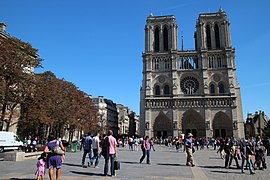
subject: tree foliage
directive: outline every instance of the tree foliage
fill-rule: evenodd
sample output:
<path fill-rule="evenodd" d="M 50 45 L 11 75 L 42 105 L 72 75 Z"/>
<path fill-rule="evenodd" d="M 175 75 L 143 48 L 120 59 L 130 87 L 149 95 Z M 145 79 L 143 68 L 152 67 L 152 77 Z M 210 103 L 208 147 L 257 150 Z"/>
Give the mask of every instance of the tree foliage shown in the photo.
<path fill-rule="evenodd" d="M 31 134 L 31 131 L 35 133 L 31 135 L 38 135 L 42 136 L 41 139 L 45 139 L 48 135 L 48 134 L 52 134 L 58 137 L 62 137 L 67 131 L 70 136 L 71 141 L 75 130 L 94 130 L 96 126 L 98 120 L 97 115 L 97 110 L 88 95 L 81 91 L 73 84 L 62 79 L 57 79 L 52 72 L 44 72 L 44 73 L 36 75 L 36 86 L 35 91 L 22 105 L 22 115 L 20 121 L 23 125 L 24 123 L 28 129 L 23 129 L 24 134 Z"/>
<path fill-rule="evenodd" d="M 19 111 L 18 113 L 19 106 L 33 91 L 34 87 L 34 83 L 33 68 L 40 67 L 42 60 L 38 54 L 38 50 L 34 48 L 28 43 L 23 42 L 17 38 L 11 37 L 5 37 L 0 39 L 0 92 L 1 92 L 0 96 L 1 112 L 0 123 L 6 122 L 6 129 L 3 130 L 8 131 L 10 126 L 17 122 L 12 122 L 12 118 L 19 116 Z M 0 125 L 0 131 L 2 128 Z"/>

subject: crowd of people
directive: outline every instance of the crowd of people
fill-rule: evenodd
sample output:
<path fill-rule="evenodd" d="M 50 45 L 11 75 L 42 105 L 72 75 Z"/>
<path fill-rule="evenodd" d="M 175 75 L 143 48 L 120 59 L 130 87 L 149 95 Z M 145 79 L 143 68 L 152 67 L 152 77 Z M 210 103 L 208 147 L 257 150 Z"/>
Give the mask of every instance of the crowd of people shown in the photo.
<path fill-rule="evenodd" d="M 267 168 L 267 165 L 265 159 L 265 154 L 270 155 L 270 144 L 269 139 L 263 139 L 259 136 L 255 138 L 253 137 L 246 137 L 241 139 L 237 139 L 233 137 L 221 138 L 194 138 L 190 132 L 184 137 L 149 138 L 148 136 L 142 137 L 124 137 L 116 139 L 113 135 L 113 131 L 109 130 L 105 136 L 101 137 L 99 132 L 94 133 L 90 132 L 84 134 L 81 140 L 81 146 L 80 150 L 83 151 L 82 155 L 81 164 L 83 168 L 91 167 L 98 168 L 101 156 L 104 158 L 104 176 L 108 176 L 109 168 L 110 165 L 110 176 L 116 176 L 115 169 L 116 164 L 115 163 L 117 152 L 117 147 L 125 147 L 132 151 L 141 151 L 142 155 L 139 160 L 141 164 L 146 158 L 146 164 L 151 164 L 150 159 L 150 152 L 155 150 L 155 145 L 163 145 L 163 144 L 169 148 L 175 148 L 177 152 L 181 151 L 186 152 L 186 166 L 195 167 L 193 153 L 196 151 L 212 148 L 215 152 L 220 154 L 220 158 L 224 160 L 224 168 L 231 168 L 234 160 L 236 167 L 244 174 L 246 169 L 251 174 L 255 174 L 255 170 L 263 170 Z M 45 169 L 48 168 L 50 180 L 54 180 L 54 169 L 56 169 L 56 180 L 59 180 L 61 173 L 62 162 L 64 161 L 66 148 L 63 144 L 62 141 L 52 136 L 49 136 L 44 152 L 38 160 L 36 173 L 37 179 L 44 179 Z M 87 155 L 89 160 L 86 166 L 85 164 Z"/>

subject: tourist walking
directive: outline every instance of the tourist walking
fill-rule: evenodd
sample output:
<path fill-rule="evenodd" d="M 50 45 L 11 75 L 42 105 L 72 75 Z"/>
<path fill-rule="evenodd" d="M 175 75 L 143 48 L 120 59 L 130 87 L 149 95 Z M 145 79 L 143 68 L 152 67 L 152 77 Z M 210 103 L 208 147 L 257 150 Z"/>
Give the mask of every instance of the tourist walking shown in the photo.
<path fill-rule="evenodd" d="M 60 147 L 63 152 L 65 151 L 65 150 L 61 142 L 59 141 L 51 135 L 49 135 L 48 140 L 48 142 L 44 150 L 45 153 L 48 154 L 47 159 L 47 167 L 49 170 L 49 176 L 50 180 L 53 180 L 54 178 L 54 168 L 56 168 L 56 180 L 59 180 L 61 173 L 62 162 L 61 155 L 56 152 L 55 149 L 56 147 Z"/>
<path fill-rule="evenodd" d="M 223 149 L 225 153 L 225 168 L 227 169 L 229 168 L 228 164 L 229 165 L 230 156 L 231 150 L 230 143 L 230 139 L 228 138 L 226 138 L 224 144 Z"/>
<path fill-rule="evenodd" d="M 149 141 L 150 145 L 150 150 L 151 148 L 154 152 L 155 150 L 154 145 L 154 141 L 153 136 Z"/>
<path fill-rule="evenodd" d="M 186 165 L 189 166 L 193 167 L 195 166 L 194 162 L 192 148 L 193 150 L 193 135 L 190 133 L 189 132 L 185 141 L 185 148 L 187 155 Z"/>
<path fill-rule="evenodd" d="M 114 163 L 116 155 L 117 150 L 116 149 L 117 144 L 116 139 L 111 135 L 113 135 L 113 131 L 111 130 L 109 130 L 106 137 L 104 138 L 102 146 L 102 155 L 103 155 L 105 160 L 104 169 L 104 176 L 108 176 L 109 161 L 110 159 L 111 166 L 110 164 L 111 176 L 116 176 L 115 172 Z"/>
<path fill-rule="evenodd" d="M 41 179 L 40 178 L 40 176 L 42 180 L 44 180 L 45 175 L 46 163 L 46 153 L 42 153 L 40 157 L 39 157 L 36 165 L 37 167 L 37 171 L 36 169 L 35 175 L 37 176 L 37 180 Z"/>
<path fill-rule="evenodd" d="M 100 141 L 99 136 L 101 135 L 97 132 L 93 138 L 93 144 L 92 142 L 93 146 L 92 145 L 93 149 L 93 158 L 92 162 L 94 162 L 95 159 L 95 168 L 98 168 L 100 156 Z"/>
<path fill-rule="evenodd" d="M 242 139 L 240 142 L 240 152 L 242 161 L 241 168 L 241 172 L 244 173 L 245 173 L 245 164 L 249 165 L 248 166 L 248 169 L 250 173 L 251 174 L 255 174 L 253 170 L 252 169 L 251 161 L 250 160 L 250 156 L 252 152 L 249 146 L 250 141 L 249 143 L 247 136 L 246 139 Z"/>
<path fill-rule="evenodd" d="M 87 166 L 85 164 L 85 160 L 87 153 L 89 157 L 89 159 L 88 165 L 89 167 L 93 164 L 93 160 L 92 156 L 93 156 L 92 150 L 92 146 L 93 140 L 91 136 L 91 132 L 90 132 L 86 134 L 85 135 L 82 140 L 83 154 L 82 159 L 82 163 L 81 163 L 83 168 L 86 168 Z"/>
<path fill-rule="evenodd" d="M 142 163 L 145 157 L 147 158 L 147 164 L 150 164 L 150 147 L 149 136 L 145 136 L 145 137 L 142 143 L 141 147 L 142 151 L 142 155 L 140 159 L 140 163 Z"/>
<path fill-rule="evenodd" d="M 234 142 L 231 141 L 230 144 L 230 153 L 229 168 L 231 166 L 233 158 L 235 161 L 238 169 L 240 169 L 240 168 L 237 157 L 237 152 L 236 154 L 237 149 L 235 145 L 234 146 Z"/>

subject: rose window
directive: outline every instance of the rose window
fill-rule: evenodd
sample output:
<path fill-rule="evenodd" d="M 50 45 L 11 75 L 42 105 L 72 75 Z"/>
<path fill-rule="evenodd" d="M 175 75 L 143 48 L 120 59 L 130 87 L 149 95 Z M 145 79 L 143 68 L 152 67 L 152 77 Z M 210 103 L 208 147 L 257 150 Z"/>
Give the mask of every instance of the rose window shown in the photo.
<path fill-rule="evenodd" d="M 186 76 L 188 77 L 183 78 L 180 85 L 181 86 L 181 90 L 186 94 L 192 94 L 196 92 L 199 88 L 199 83 L 197 79 L 191 76 Z"/>

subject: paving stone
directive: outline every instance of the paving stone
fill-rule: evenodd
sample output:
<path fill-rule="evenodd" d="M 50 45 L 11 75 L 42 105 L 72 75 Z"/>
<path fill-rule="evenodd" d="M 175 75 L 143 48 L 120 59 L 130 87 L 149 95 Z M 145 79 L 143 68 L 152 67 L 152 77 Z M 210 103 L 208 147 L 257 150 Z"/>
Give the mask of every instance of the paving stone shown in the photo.
<path fill-rule="evenodd" d="M 103 177 L 103 170 L 104 160 L 102 157 L 100 160 L 99 168 L 90 167 L 86 168 L 81 168 L 81 162 L 82 152 L 75 152 L 77 153 L 68 152 L 64 161 L 62 169 L 62 174 L 60 179 L 71 180 L 101 180 L 105 179 L 126 180 L 188 180 L 197 179 L 201 180 L 208 179 L 215 180 L 230 179 L 243 179 L 247 180 L 252 179 L 269 179 L 270 175 L 270 171 L 267 169 L 263 171 L 257 170 L 255 175 L 243 174 L 242 175 L 241 170 L 235 168 L 235 165 L 233 169 L 224 169 L 224 160 L 221 159 L 215 150 L 210 149 L 200 150 L 195 152 L 194 155 L 196 166 L 192 168 L 185 165 L 186 163 L 186 154 L 181 151 L 176 153 L 175 149 L 157 145 L 155 152 L 151 151 L 151 164 L 149 165 L 144 162 L 140 165 L 139 160 L 142 154 L 141 151 L 131 151 L 127 148 L 118 148 L 117 158 L 121 163 L 121 170 L 116 171 L 117 177 Z M 34 174 L 36 169 L 36 159 L 30 159 L 18 162 L 6 161 L 0 161 L 0 180 L 32 180 L 36 179 Z M 269 156 L 266 156 L 267 164 L 270 165 L 270 160 Z M 45 179 L 49 179 L 47 170 Z"/>

